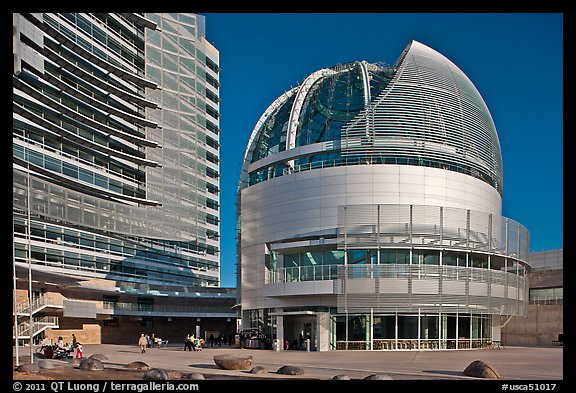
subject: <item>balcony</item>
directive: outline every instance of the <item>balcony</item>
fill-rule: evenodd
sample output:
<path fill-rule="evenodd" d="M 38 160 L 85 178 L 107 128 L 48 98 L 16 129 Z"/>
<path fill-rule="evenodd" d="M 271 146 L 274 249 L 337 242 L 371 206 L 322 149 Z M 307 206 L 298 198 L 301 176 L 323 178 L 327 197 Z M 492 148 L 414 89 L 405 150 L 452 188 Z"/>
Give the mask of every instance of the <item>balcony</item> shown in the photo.
<path fill-rule="evenodd" d="M 220 306 L 214 305 L 199 306 L 177 305 L 160 305 L 144 304 L 121 302 L 98 302 L 97 311 L 98 314 L 121 315 L 168 317 L 226 317 L 235 318 L 238 314 L 230 306 L 224 305 Z"/>

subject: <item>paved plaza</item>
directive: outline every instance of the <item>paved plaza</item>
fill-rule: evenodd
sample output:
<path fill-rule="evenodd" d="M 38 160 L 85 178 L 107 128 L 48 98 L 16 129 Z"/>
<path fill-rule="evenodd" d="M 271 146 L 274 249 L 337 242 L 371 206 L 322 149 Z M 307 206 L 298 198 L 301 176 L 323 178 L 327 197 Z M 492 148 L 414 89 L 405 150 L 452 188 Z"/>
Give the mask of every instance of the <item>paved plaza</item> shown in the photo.
<path fill-rule="evenodd" d="M 335 375 L 344 374 L 353 379 L 361 379 L 371 374 L 384 373 L 396 380 L 465 380 L 476 379 L 462 375 L 463 370 L 473 361 L 481 360 L 492 366 L 500 375 L 501 379 L 510 380 L 563 380 L 563 347 L 507 347 L 503 349 L 451 350 L 437 351 L 345 351 L 311 352 L 291 350 L 285 351 L 242 349 L 227 347 L 210 347 L 194 352 L 183 351 L 183 345 L 149 349 L 143 354 L 137 346 L 101 344 L 101 345 L 84 345 L 84 357 L 99 353 L 109 358 L 104 363 L 107 369 L 122 368 L 128 363 L 136 361 L 144 361 L 152 368 L 161 368 L 188 374 L 197 372 L 218 379 L 247 379 L 304 378 L 325 380 L 332 379 Z M 221 370 L 214 364 L 213 357 L 218 354 L 249 355 L 253 357 L 252 366 L 263 366 L 268 372 L 256 375 L 251 374 L 246 370 Z M 275 372 L 284 365 L 298 366 L 305 370 L 304 376 L 290 376 L 280 375 Z"/>

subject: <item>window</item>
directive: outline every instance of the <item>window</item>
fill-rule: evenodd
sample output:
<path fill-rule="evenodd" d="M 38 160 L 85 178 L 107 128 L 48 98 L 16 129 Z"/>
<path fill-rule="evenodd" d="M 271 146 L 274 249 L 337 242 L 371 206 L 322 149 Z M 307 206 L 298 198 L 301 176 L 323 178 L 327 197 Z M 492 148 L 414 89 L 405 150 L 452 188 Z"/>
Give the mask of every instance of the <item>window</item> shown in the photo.
<path fill-rule="evenodd" d="M 419 250 L 414 250 L 413 252 L 412 263 L 414 264 L 439 265 L 439 251 Z"/>
<path fill-rule="evenodd" d="M 217 104 L 220 102 L 220 98 L 214 93 L 208 89 L 206 89 L 206 94 L 205 94 L 208 99 Z"/>
<path fill-rule="evenodd" d="M 219 73 L 220 69 L 218 65 L 210 59 L 211 58 L 206 57 L 206 64 L 208 67 L 209 68 L 216 73 Z"/>
<path fill-rule="evenodd" d="M 220 84 L 217 80 L 208 74 L 206 74 L 206 81 L 211 85 L 217 89 L 219 88 Z"/>
<path fill-rule="evenodd" d="M 138 311 L 152 311 L 153 309 L 153 298 L 143 298 L 139 297 L 137 300 L 138 307 Z"/>
<path fill-rule="evenodd" d="M 217 125 L 216 125 L 207 119 L 206 122 L 206 129 L 207 129 L 215 134 L 218 134 L 220 131 Z"/>
<path fill-rule="evenodd" d="M 219 147 L 220 146 L 218 141 L 208 136 L 206 136 L 206 143 L 211 147 L 215 149 L 218 149 Z"/>
<path fill-rule="evenodd" d="M 206 105 L 206 113 L 213 117 L 214 119 L 218 120 L 218 119 L 220 116 L 219 112 L 215 109 L 210 106 L 211 105 Z"/>
<path fill-rule="evenodd" d="M 118 301 L 118 296 L 107 295 L 103 295 L 103 303 L 104 309 L 115 309 L 117 305 Z"/>

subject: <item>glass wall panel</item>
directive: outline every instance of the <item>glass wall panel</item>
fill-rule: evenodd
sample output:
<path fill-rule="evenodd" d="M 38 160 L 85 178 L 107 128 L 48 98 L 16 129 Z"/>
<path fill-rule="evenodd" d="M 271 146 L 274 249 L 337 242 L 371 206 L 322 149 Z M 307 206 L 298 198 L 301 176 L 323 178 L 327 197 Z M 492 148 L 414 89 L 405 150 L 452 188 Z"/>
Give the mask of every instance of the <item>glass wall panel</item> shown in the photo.
<path fill-rule="evenodd" d="M 348 250 L 347 253 L 347 263 L 350 264 L 369 264 L 371 260 L 370 256 L 371 250 Z"/>
<path fill-rule="evenodd" d="M 396 250 L 380 249 L 380 264 L 409 264 L 410 253 L 409 250 L 404 250 L 402 249 Z"/>
<path fill-rule="evenodd" d="M 344 262 L 344 251 L 336 250 L 332 250 L 328 251 L 323 251 L 323 264 L 326 265 L 332 265 L 337 264 L 342 265 Z"/>
<path fill-rule="evenodd" d="M 284 267 L 300 266 L 300 254 L 287 254 L 285 255 L 284 256 Z"/>
<path fill-rule="evenodd" d="M 418 339 L 418 316 L 398 316 L 398 339 Z"/>
<path fill-rule="evenodd" d="M 443 265 L 454 266 L 458 266 L 465 267 L 466 265 L 466 254 L 464 253 L 449 251 L 444 251 L 442 261 Z"/>
<path fill-rule="evenodd" d="M 465 315 L 459 314 L 458 317 L 458 338 L 462 339 L 463 338 L 470 338 L 470 317 L 469 315 Z"/>
<path fill-rule="evenodd" d="M 341 315 L 334 317 L 335 321 L 335 337 L 337 341 L 345 341 L 346 339 L 346 317 L 344 316 L 339 316 Z"/>
<path fill-rule="evenodd" d="M 469 257 L 469 264 L 471 267 L 484 268 L 488 268 L 488 256 L 485 254 L 481 254 L 471 253 Z"/>
<path fill-rule="evenodd" d="M 481 338 L 480 332 L 481 328 L 482 317 L 476 316 L 472 316 L 472 337 L 473 339 L 477 339 Z"/>
<path fill-rule="evenodd" d="M 485 316 L 482 316 L 481 321 L 481 330 L 482 338 L 487 339 L 491 338 L 492 336 L 492 332 L 491 334 L 492 328 L 492 317 L 489 315 Z"/>
<path fill-rule="evenodd" d="M 366 316 L 360 315 L 362 316 L 349 316 L 348 321 L 348 341 L 361 341 L 366 340 Z"/>
<path fill-rule="evenodd" d="M 439 339 L 439 323 L 438 325 L 439 319 L 437 315 L 435 316 L 421 316 L 421 330 L 420 335 L 421 339 L 426 339 L 424 340 L 433 339 Z"/>
<path fill-rule="evenodd" d="M 375 316 L 373 322 L 373 339 L 395 339 L 395 316 L 391 315 L 392 316 Z"/>
<path fill-rule="evenodd" d="M 412 257 L 412 264 L 418 264 L 439 265 L 439 251 L 427 250 L 413 250 Z"/>
<path fill-rule="evenodd" d="M 322 263 L 323 253 L 321 252 L 307 252 L 302 254 L 300 261 L 300 265 L 303 266 L 310 266 L 321 265 Z"/>
<path fill-rule="evenodd" d="M 497 270 L 504 270 L 505 265 L 505 261 L 504 257 L 494 255 L 490 255 L 490 269 Z"/>

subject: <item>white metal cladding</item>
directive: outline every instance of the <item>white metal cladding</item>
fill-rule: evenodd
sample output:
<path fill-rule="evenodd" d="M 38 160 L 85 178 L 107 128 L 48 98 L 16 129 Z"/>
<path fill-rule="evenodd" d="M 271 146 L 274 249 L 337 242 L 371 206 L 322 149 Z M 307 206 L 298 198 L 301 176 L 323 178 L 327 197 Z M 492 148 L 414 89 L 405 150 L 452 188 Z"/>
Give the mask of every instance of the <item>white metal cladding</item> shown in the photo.
<path fill-rule="evenodd" d="M 338 268 L 338 277 L 334 282 L 334 291 L 337 296 L 338 313 L 396 312 L 461 312 L 488 313 L 500 315 L 527 315 L 527 278 L 508 272 L 477 268 L 470 268 L 454 266 L 415 265 L 341 265 Z"/>
<path fill-rule="evenodd" d="M 299 88 L 295 99 L 292 106 L 288 123 L 288 127 L 286 133 L 286 150 L 294 148 L 295 146 L 298 121 L 304 100 L 310 89 L 316 81 L 327 75 L 337 74 L 335 70 L 329 69 L 321 69 L 308 76 Z"/>
<path fill-rule="evenodd" d="M 269 105 L 257 122 L 250 136 L 244 155 L 241 177 L 239 184 L 239 188 L 242 188 L 248 184 L 248 165 L 250 164 L 252 155 L 256 145 L 263 126 L 267 119 L 293 95 L 295 94 L 299 87 L 295 87 L 284 93 Z"/>
<path fill-rule="evenodd" d="M 338 205 L 338 249 L 374 248 L 376 247 L 421 246 L 428 248 L 454 249 L 486 252 L 510 257 L 527 263 L 529 259 L 529 232 L 524 226 L 511 219 L 488 213 L 467 209 L 437 206 L 382 204 L 368 204 L 364 205 Z"/>
<path fill-rule="evenodd" d="M 364 155 L 385 155 L 413 157 L 438 161 L 458 167 L 465 165 L 490 182 L 500 193 L 502 189 L 502 162 L 499 141 L 492 118 L 481 96 L 472 83 L 460 69 L 441 54 L 413 40 L 399 64 L 397 72 L 391 82 L 372 102 L 370 107 L 342 129 L 342 156 Z M 367 126 L 370 130 L 370 138 L 366 138 Z"/>

